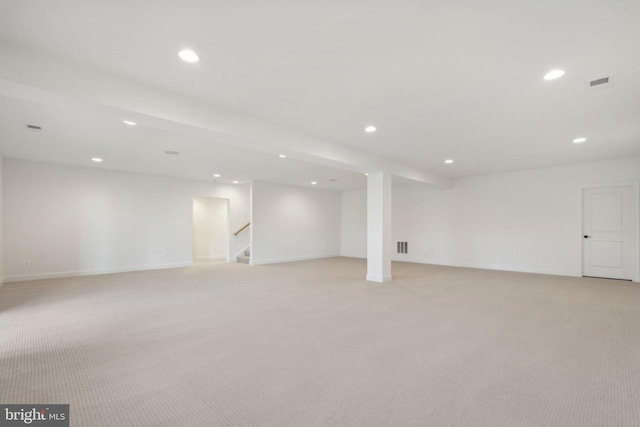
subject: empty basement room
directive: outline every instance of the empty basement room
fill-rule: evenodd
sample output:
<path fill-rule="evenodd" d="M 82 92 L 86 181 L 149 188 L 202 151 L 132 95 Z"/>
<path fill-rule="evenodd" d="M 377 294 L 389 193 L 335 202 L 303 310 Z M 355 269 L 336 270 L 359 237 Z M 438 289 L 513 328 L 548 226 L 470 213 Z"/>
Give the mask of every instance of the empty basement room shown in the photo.
<path fill-rule="evenodd" d="M 449 4 L 428 2 L 240 2 L 192 0 L 156 2 L 0 0 L 0 425 L 115 426 L 636 426 L 640 424 L 640 111 L 639 2 L 558 0 L 550 2 L 492 0 Z"/>

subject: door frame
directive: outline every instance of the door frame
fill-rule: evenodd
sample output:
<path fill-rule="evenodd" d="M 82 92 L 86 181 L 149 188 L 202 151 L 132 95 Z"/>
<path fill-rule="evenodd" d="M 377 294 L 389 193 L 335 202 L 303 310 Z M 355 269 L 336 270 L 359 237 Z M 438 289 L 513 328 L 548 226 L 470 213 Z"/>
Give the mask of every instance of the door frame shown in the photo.
<path fill-rule="evenodd" d="M 594 189 L 610 187 L 614 187 L 631 186 L 631 208 L 632 222 L 631 226 L 632 244 L 632 270 L 633 282 L 640 282 L 640 182 L 636 181 L 624 181 L 618 182 L 585 185 L 580 187 L 579 207 L 580 229 L 579 242 L 580 264 L 579 271 L 581 277 L 584 277 L 584 249 L 583 242 L 584 216 L 583 212 L 584 208 L 584 191 L 590 189 Z"/>

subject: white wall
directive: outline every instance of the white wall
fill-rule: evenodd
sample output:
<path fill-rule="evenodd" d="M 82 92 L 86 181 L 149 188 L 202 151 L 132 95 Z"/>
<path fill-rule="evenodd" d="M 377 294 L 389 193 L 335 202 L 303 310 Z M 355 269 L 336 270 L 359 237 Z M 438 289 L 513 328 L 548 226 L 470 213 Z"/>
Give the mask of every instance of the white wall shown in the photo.
<path fill-rule="evenodd" d="M 0 288 L 3 285 L 5 280 L 3 264 L 4 257 L 3 250 L 3 243 L 4 239 L 3 230 L 3 220 L 4 216 L 3 207 L 3 166 L 4 160 L 0 154 Z"/>
<path fill-rule="evenodd" d="M 54 277 L 190 265 L 192 261 L 192 202 L 194 197 L 213 197 L 230 199 L 229 214 L 231 229 L 240 226 L 249 219 L 249 185 L 237 186 L 100 170 L 96 168 L 83 168 L 5 159 L 3 175 L 4 183 L 4 270 L 7 281 Z M 232 250 L 239 252 L 248 241 L 230 237 Z M 31 261 L 27 268 L 24 264 L 25 260 Z"/>
<path fill-rule="evenodd" d="M 341 196 L 338 192 L 289 186 L 256 181 L 252 187 L 252 209 L 251 232 L 252 238 L 251 265 L 335 256 L 340 255 L 340 234 Z"/>
<path fill-rule="evenodd" d="M 350 257 L 366 258 L 367 254 L 367 194 L 366 190 L 342 191 L 341 200 L 342 211 L 341 214 L 341 245 L 340 252 L 341 256 Z"/>
<path fill-rule="evenodd" d="M 436 264 L 578 276 L 581 275 L 581 192 L 583 186 L 640 180 L 640 158 L 620 160 L 490 175 L 455 180 L 452 190 L 435 190 L 415 185 L 396 185 L 393 189 L 393 218 L 392 242 L 409 241 L 409 254 L 394 254 L 394 259 Z M 366 214 L 366 205 L 356 202 L 343 205 L 343 229 L 357 229 L 359 218 Z M 344 255 L 366 257 L 362 236 L 354 232 L 348 236 L 343 235 L 341 251 Z M 350 198 L 354 200 L 358 197 L 351 193 Z M 360 243 L 352 242 L 359 236 Z"/>
<path fill-rule="evenodd" d="M 229 230 L 227 210 L 228 203 L 227 199 L 197 197 L 193 199 L 193 259 L 198 261 L 221 259 L 226 259 L 228 250 Z"/>

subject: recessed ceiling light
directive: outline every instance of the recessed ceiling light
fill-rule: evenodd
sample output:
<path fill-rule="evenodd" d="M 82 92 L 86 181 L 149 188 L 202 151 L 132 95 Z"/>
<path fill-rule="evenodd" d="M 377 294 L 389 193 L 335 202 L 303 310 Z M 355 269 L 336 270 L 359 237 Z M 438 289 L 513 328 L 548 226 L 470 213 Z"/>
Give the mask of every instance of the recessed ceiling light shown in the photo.
<path fill-rule="evenodd" d="M 575 139 L 574 138 L 573 143 L 577 144 L 582 143 L 586 141 L 586 138 L 582 137 L 580 137 Z"/>
<path fill-rule="evenodd" d="M 280 154 L 279 157 L 282 158 L 286 158 L 287 156 L 283 154 Z"/>
<path fill-rule="evenodd" d="M 199 58 L 197 54 L 190 50 L 186 49 L 179 52 L 179 57 L 186 62 L 193 63 L 198 62 Z"/>
<path fill-rule="evenodd" d="M 175 151 L 168 150 L 163 152 L 166 154 L 169 155 L 179 155 L 179 152 Z"/>
<path fill-rule="evenodd" d="M 316 181 L 312 181 L 311 184 L 312 185 L 317 185 L 317 182 Z"/>
<path fill-rule="evenodd" d="M 558 70 L 553 70 L 544 75 L 544 80 L 553 80 L 561 77 L 566 73 L 564 72 L 566 71 L 557 69 Z"/>
<path fill-rule="evenodd" d="M 221 175 L 219 174 L 213 174 L 213 176 L 217 178 L 221 177 Z"/>
<path fill-rule="evenodd" d="M 129 125 L 129 126 L 133 126 L 137 125 L 137 123 L 132 121 L 127 120 L 123 120 L 123 123 Z"/>
<path fill-rule="evenodd" d="M 95 162 L 99 163 L 103 161 L 103 159 L 95 157 L 91 159 L 94 163 Z"/>
<path fill-rule="evenodd" d="M 372 133 L 376 131 L 377 130 L 375 126 L 368 126 L 365 128 L 365 132 L 370 133 Z"/>
<path fill-rule="evenodd" d="M 368 176 L 368 173 L 365 173 L 366 176 Z"/>
<path fill-rule="evenodd" d="M 237 184 L 240 182 L 236 180 L 235 181 L 234 179 L 233 184 Z"/>
<path fill-rule="evenodd" d="M 448 164 L 452 164 L 454 161 L 455 160 L 449 159 L 448 159 L 443 163 Z"/>

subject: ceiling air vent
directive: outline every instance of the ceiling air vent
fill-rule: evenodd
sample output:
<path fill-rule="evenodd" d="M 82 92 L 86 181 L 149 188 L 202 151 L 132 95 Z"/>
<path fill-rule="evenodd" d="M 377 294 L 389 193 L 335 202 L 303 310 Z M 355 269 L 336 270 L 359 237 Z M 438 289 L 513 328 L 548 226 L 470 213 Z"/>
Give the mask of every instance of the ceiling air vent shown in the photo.
<path fill-rule="evenodd" d="M 605 77 L 590 81 L 590 87 L 593 87 L 609 83 L 609 77 Z"/>
<path fill-rule="evenodd" d="M 27 124 L 27 128 L 32 131 L 37 132 L 39 132 L 43 129 L 39 126 L 28 124 Z"/>

